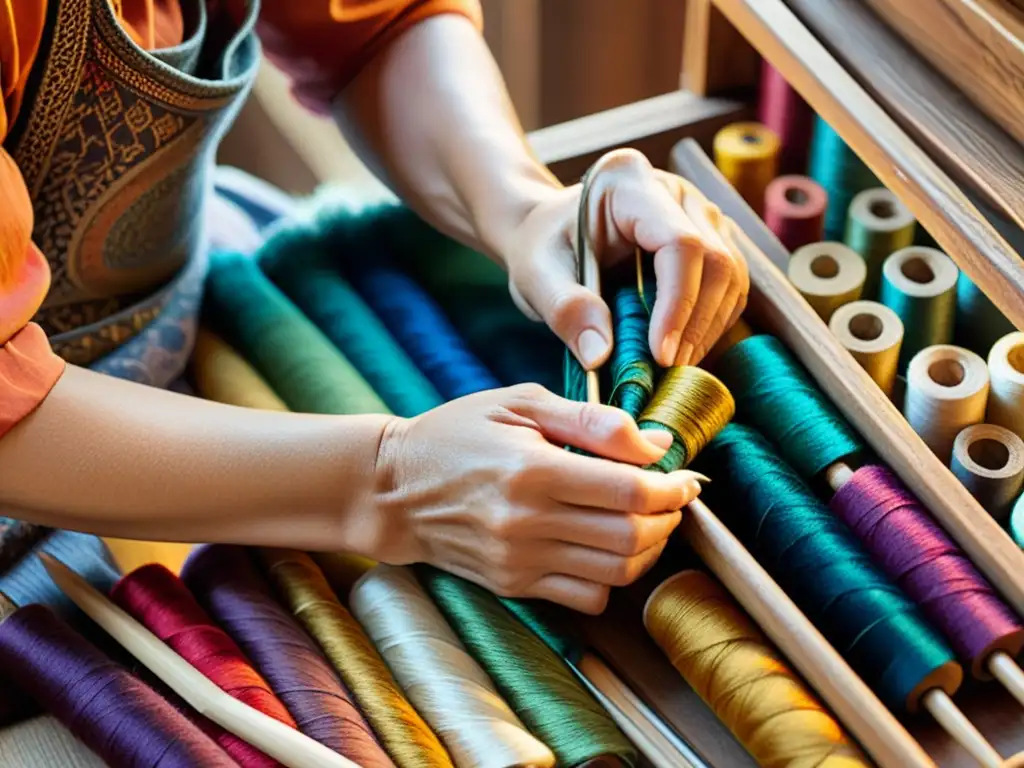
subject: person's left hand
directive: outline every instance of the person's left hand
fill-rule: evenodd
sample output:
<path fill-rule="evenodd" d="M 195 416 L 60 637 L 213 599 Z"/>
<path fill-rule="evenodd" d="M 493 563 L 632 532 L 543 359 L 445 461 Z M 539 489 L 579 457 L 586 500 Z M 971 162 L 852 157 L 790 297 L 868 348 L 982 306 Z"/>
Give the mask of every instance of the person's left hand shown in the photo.
<path fill-rule="evenodd" d="M 746 264 L 731 238 L 729 220 L 691 184 L 680 177 L 654 169 L 642 154 L 633 150 L 617 150 L 593 179 L 590 195 L 591 234 L 598 257 L 604 266 L 632 256 L 636 247 L 653 254 L 657 293 L 651 320 L 649 342 L 656 361 L 663 366 L 697 364 L 744 310 L 750 283 Z M 527 315 L 547 323 L 588 370 L 604 364 L 613 344 L 611 314 L 605 301 L 577 283 L 575 247 L 580 185 L 560 190 L 534 207 L 514 232 L 504 256 L 514 300 Z"/>

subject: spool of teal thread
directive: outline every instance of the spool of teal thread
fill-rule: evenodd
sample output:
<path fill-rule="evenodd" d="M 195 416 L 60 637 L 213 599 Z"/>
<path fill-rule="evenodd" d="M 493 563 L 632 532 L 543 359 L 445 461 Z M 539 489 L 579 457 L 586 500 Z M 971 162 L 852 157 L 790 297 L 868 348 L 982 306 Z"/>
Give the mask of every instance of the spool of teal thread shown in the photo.
<path fill-rule="evenodd" d="M 1018 546 L 1024 549 L 1024 493 L 1015 501 L 1010 518 L 1010 531 L 1013 539 Z"/>
<path fill-rule="evenodd" d="M 997 340 L 1016 330 L 1013 325 L 984 293 L 973 283 L 965 272 L 961 272 L 958 279 L 956 293 L 956 318 L 954 338 L 957 345 L 969 349 L 985 359 Z"/>
<path fill-rule="evenodd" d="M 851 202 L 848 211 L 845 238 L 845 243 L 862 256 L 866 264 L 867 275 L 861 295 L 863 299 L 875 300 L 878 294 L 884 260 L 893 253 L 913 244 L 916 227 L 916 221 L 908 209 L 886 188 L 872 188 L 858 193 Z"/>
<path fill-rule="evenodd" d="M 609 404 L 620 408 L 637 419 L 654 393 L 655 364 L 648 341 L 649 323 L 648 310 L 635 284 L 621 287 L 616 293 L 612 305 L 614 332 L 614 346 L 609 366 L 612 380 L 612 387 L 609 397 Z"/>
<path fill-rule="evenodd" d="M 905 332 L 898 365 L 899 372 L 904 373 L 911 359 L 925 347 L 952 343 L 957 309 L 956 290 L 959 271 L 950 258 L 938 250 L 913 245 L 889 256 L 883 264 L 880 302 L 894 311 L 903 323 Z"/>
<path fill-rule="evenodd" d="M 842 241 L 849 207 L 855 195 L 866 189 L 881 185 L 876 177 L 860 159 L 846 144 L 825 120 L 818 116 L 815 121 L 814 132 L 812 140 L 808 175 L 826 190 L 829 202 L 825 218 L 825 240 Z"/>

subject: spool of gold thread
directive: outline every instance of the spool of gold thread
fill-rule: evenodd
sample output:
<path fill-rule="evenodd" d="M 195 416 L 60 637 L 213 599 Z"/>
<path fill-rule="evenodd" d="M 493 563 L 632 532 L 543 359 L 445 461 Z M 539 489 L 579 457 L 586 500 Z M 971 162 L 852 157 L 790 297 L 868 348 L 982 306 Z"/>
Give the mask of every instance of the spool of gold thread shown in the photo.
<path fill-rule="evenodd" d="M 724 588 L 707 575 L 697 571 L 684 571 L 662 583 L 650 596 L 644 608 L 644 622 L 648 632 L 673 665 L 762 767 L 769 768 L 867 768 L 870 763 L 751 621 L 732 600 Z"/>
<path fill-rule="evenodd" d="M 264 410 L 287 411 L 287 406 L 250 364 L 236 351 L 212 332 L 202 328 L 198 331 L 191 366 L 193 380 L 200 395 L 206 399 L 228 404 Z"/>
<path fill-rule="evenodd" d="M 727 180 L 759 215 L 763 212 L 766 190 L 771 181 L 777 176 L 780 148 L 780 138 L 765 125 L 755 122 L 745 122 L 727 125 L 715 135 L 713 146 L 715 164 Z"/>
<path fill-rule="evenodd" d="M 437 737 L 405 697 L 383 660 L 357 621 L 337 599 L 319 568 L 307 554 L 292 550 L 265 548 L 259 550 L 259 556 L 279 594 L 294 615 L 316 641 L 350 690 L 382 744 L 399 768 L 454 768 L 450 757 Z"/>
<path fill-rule="evenodd" d="M 834 312 L 829 321 L 830 330 L 888 397 L 892 400 L 897 376 L 898 363 L 904 332 L 903 324 L 898 315 L 886 306 L 872 301 L 861 300 L 845 304 Z"/>
<path fill-rule="evenodd" d="M 344 553 L 326 553 L 310 552 L 310 556 L 320 569 L 335 594 L 343 604 L 347 605 L 350 591 L 357 581 L 377 565 L 374 560 L 359 555 Z"/>
<path fill-rule="evenodd" d="M 651 400 L 638 419 L 639 429 L 661 429 L 669 431 L 674 437 L 673 447 L 656 466 L 667 471 L 684 467 L 726 426 L 735 414 L 735 402 L 730 392 L 720 380 L 703 369 L 690 366 L 678 366 L 667 369 Z"/>

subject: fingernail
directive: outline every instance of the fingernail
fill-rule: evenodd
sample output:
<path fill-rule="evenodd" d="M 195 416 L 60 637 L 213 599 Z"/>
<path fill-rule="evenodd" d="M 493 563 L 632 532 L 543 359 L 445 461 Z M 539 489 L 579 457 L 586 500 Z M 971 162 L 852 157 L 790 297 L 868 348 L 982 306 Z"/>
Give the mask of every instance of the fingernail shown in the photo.
<path fill-rule="evenodd" d="M 668 365 L 672 365 L 676 359 L 679 348 L 681 335 L 680 331 L 671 331 L 664 338 L 661 349 L 661 356 L 662 360 L 667 362 Z"/>
<path fill-rule="evenodd" d="M 648 429 L 640 431 L 646 441 L 657 448 L 661 452 L 665 452 L 672 445 L 673 439 L 672 435 L 668 431 L 660 429 Z"/>
<path fill-rule="evenodd" d="M 693 477 L 697 480 L 704 484 L 709 484 L 713 481 L 708 477 L 701 473 L 695 472 L 691 470 L 688 470 Z"/>
<path fill-rule="evenodd" d="M 687 342 L 680 345 L 677 355 L 674 362 L 678 365 L 689 365 L 694 347 L 694 345 Z"/>
<path fill-rule="evenodd" d="M 600 333 L 590 327 L 579 333 L 577 340 L 577 347 L 582 364 L 589 370 L 598 365 L 607 352 L 608 343 Z"/>

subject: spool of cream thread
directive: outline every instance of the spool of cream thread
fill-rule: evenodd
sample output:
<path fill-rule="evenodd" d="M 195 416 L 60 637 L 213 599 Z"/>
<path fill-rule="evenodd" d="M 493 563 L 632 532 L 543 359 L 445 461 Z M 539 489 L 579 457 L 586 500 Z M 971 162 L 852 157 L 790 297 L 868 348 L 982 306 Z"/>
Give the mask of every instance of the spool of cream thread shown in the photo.
<path fill-rule="evenodd" d="M 959 271 L 951 259 L 940 251 L 928 247 L 912 246 L 895 252 L 885 260 L 882 270 L 882 282 L 879 300 L 900 316 L 904 326 L 904 340 L 900 356 L 900 371 L 904 370 L 914 356 L 926 347 L 949 344 L 953 339 L 956 304 L 956 287 Z"/>
<path fill-rule="evenodd" d="M 729 125 L 721 129 L 715 136 L 713 144 L 715 163 L 723 175 L 751 207 L 760 215 L 763 211 L 766 189 L 777 174 L 781 144 L 779 137 L 765 125 L 755 122 L 744 122 Z"/>
<path fill-rule="evenodd" d="M 873 301 L 859 300 L 844 305 L 834 312 L 829 322 L 830 330 L 865 370 L 891 400 L 897 375 L 897 367 L 904 331 L 902 322 L 892 309 Z"/>
<path fill-rule="evenodd" d="M 998 522 L 1004 525 L 1009 521 L 1012 506 L 1024 486 L 1024 440 L 1006 428 L 991 424 L 976 424 L 966 428 L 958 434 L 954 443 L 951 464 L 952 471 L 979 503 Z"/>
<path fill-rule="evenodd" d="M 1016 501 L 1011 512 L 1010 523 L 1010 529 L 1011 535 L 1015 542 L 1020 548 L 1024 549 L 1024 495 L 1021 495 Z"/>
<path fill-rule="evenodd" d="M 913 429 L 944 463 L 949 464 L 955 439 L 960 432 L 970 426 L 984 421 L 989 389 L 988 369 L 981 357 L 968 350 L 950 345 L 936 345 L 925 349 L 916 354 L 908 366 L 904 413 Z"/>
<path fill-rule="evenodd" d="M 912 214 L 893 193 L 884 188 L 875 188 L 861 191 L 853 198 L 848 213 L 844 240 L 846 244 L 863 257 L 868 267 L 863 297 L 874 300 L 878 294 L 884 260 L 893 253 L 913 244 L 916 227 L 916 221 Z"/>
<path fill-rule="evenodd" d="M 1024 332 L 1013 332 L 1003 337 L 995 343 L 988 355 L 988 363 L 991 385 L 987 418 L 987 422 L 1003 426 L 1024 440 Z"/>
<path fill-rule="evenodd" d="M 827 323 L 838 308 L 860 298 L 866 274 L 865 264 L 861 257 L 842 243 L 834 242 L 824 242 L 807 245 L 795 251 L 788 265 L 788 278 L 821 318 Z"/>

